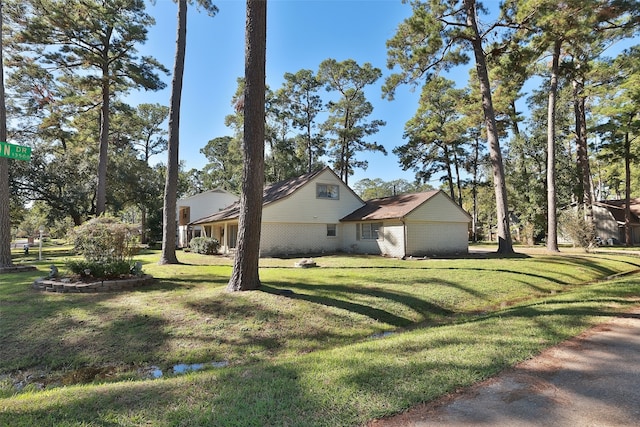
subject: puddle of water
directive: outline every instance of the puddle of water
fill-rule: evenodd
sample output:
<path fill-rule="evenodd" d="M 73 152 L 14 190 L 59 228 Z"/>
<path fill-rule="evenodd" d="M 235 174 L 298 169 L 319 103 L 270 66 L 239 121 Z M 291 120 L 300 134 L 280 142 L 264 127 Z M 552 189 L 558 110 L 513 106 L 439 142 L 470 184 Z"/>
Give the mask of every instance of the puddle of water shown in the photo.
<path fill-rule="evenodd" d="M 172 366 L 167 372 L 173 374 L 184 374 L 188 372 L 196 371 L 204 369 L 209 367 L 220 368 L 225 367 L 229 365 L 229 361 L 216 361 L 212 362 L 206 363 L 182 364 L 177 364 Z M 151 366 L 149 371 L 149 375 L 153 378 L 161 378 L 164 374 L 160 368 L 156 366 Z"/>
<path fill-rule="evenodd" d="M 383 332 L 377 333 L 370 336 L 371 339 L 377 339 L 387 337 L 392 335 L 396 332 L 392 331 L 385 331 Z"/>
<path fill-rule="evenodd" d="M 66 386 L 76 384 L 86 384 L 96 381 L 113 379 L 117 377 L 119 373 L 126 372 L 126 367 L 119 366 L 92 367 L 87 367 L 65 372 L 51 372 L 43 370 L 34 370 L 18 371 L 11 374 L 6 374 L 0 375 L 0 382 L 9 382 L 18 392 L 28 386 L 41 390 L 52 387 Z M 167 376 L 168 374 L 178 375 L 209 368 L 222 368 L 230 365 L 228 361 L 214 361 L 209 363 L 178 364 L 173 366 L 166 371 Z M 138 374 L 141 378 L 152 379 L 162 378 L 165 374 L 159 366 L 151 365 L 137 369 Z"/>
<path fill-rule="evenodd" d="M 153 379 L 159 378 L 163 376 L 163 372 L 162 371 L 159 367 L 155 366 L 151 366 L 149 369 L 149 374 Z"/>

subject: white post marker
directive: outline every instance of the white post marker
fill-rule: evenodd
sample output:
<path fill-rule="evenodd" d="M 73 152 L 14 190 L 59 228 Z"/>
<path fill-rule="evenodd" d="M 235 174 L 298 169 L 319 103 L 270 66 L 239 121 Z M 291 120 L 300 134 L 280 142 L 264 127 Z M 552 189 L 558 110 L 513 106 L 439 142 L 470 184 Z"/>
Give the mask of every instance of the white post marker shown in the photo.
<path fill-rule="evenodd" d="M 39 261 L 43 260 L 42 259 L 42 240 L 43 236 L 44 228 L 45 227 L 41 226 L 39 228 Z"/>

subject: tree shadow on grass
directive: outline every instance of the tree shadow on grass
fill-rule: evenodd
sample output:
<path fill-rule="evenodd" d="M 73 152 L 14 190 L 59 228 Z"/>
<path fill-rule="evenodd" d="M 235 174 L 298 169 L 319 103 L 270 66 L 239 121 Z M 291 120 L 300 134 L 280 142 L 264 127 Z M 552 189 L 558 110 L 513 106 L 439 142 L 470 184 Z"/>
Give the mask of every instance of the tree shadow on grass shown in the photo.
<path fill-rule="evenodd" d="M 341 293 L 345 295 L 364 295 L 394 301 L 404 305 L 425 317 L 437 316 L 441 317 L 451 315 L 452 311 L 402 292 L 394 292 L 373 288 L 360 288 L 341 285 L 313 285 L 285 283 L 274 283 L 274 287 L 263 284 L 259 289 L 264 292 L 283 296 L 288 298 L 301 300 L 341 309 L 368 317 L 374 320 L 396 327 L 406 327 L 412 325 L 415 321 L 372 306 L 337 298 L 300 292 L 304 291 L 314 291 L 323 290 Z"/>
<path fill-rule="evenodd" d="M 344 349 L 315 353 L 292 360 L 225 368 L 219 371 L 198 373 L 184 377 L 142 382 L 135 381 L 51 390 L 44 396 L 37 394 L 3 400 L 3 409 L 0 413 L 0 425 L 40 425 L 75 424 L 119 425 L 132 423 L 156 425 L 362 425 L 369 419 L 398 412 L 418 403 L 434 399 L 457 388 L 475 383 L 523 360 L 593 324 L 591 319 L 616 316 L 618 311 L 601 306 L 603 302 L 629 302 L 625 298 L 634 293 L 629 287 L 600 297 L 577 293 L 574 298 L 558 301 L 548 298 L 545 304 L 529 304 L 476 318 L 456 325 L 420 330 L 379 340 L 362 342 Z M 268 286 L 263 292 L 278 293 L 278 289 Z M 514 333 L 512 321 L 517 322 L 519 333 Z"/>
<path fill-rule="evenodd" d="M 340 313 L 328 310 L 316 309 L 309 315 L 315 318 L 311 319 L 296 309 L 278 308 L 282 301 L 278 299 L 262 304 L 254 298 L 245 299 L 242 295 L 222 294 L 218 296 L 189 301 L 187 307 L 205 317 L 210 331 L 210 335 L 189 335 L 189 339 L 197 339 L 204 343 L 209 341 L 223 353 L 225 358 L 233 362 L 246 363 L 251 360 L 270 359 L 284 353 L 302 354 L 352 342 L 376 331 L 376 327 L 366 326 L 363 336 L 362 327 L 355 331 L 343 327 L 346 318 Z"/>
<path fill-rule="evenodd" d="M 199 284 L 205 283 L 215 287 L 217 286 L 222 287 L 226 285 L 228 281 L 228 278 L 213 278 L 210 276 L 202 277 L 178 278 L 156 278 L 154 284 L 145 287 L 137 288 L 136 289 L 149 291 L 166 290 L 171 291 L 181 289 L 192 289 L 199 286 Z"/>
<path fill-rule="evenodd" d="M 168 337 L 165 331 L 165 322 L 161 317 L 139 314 L 132 314 L 111 319 L 107 312 L 93 312 L 87 320 L 70 316 L 52 316 L 47 319 L 35 320 L 23 330 L 13 331 L 11 335 L 3 338 L 3 344 L 0 350 L 1 366 L 0 371 L 9 372 L 18 369 L 40 367 L 50 370 L 73 367 L 78 368 L 82 366 L 141 362 L 147 358 L 156 359 L 162 356 L 161 351 Z M 46 333 L 38 333 L 37 329 L 46 329 Z"/>
<path fill-rule="evenodd" d="M 570 338 L 605 319 L 620 316 L 619 311 L 600 306 L 602 300 L 586 301 L 577 299 L 571 303 L 553 306 L 537 305 L 523 306 L 471 319 L 465 322 L 447 326 L 438 331 L 417 331 L 373 343 L 365 343 L 357 348 L 362 355 L 343 362 L 352 365 L 348 376 L 343 379 L 345 386 L 362 390 L 373 399 L 385 393 L 385 388 L 394 392 L 387 396 L 388 402 L 398 402 L 396 408 L 405 409 L 407 404 L 413 405 L 436 398 L 459 387 L 480 381 L 538 353 L 544 349 Z M 629 300 L 613 298 L 613 301 L 629 304 Z M 410 357 L 416 361 L 410 365 L 403 362 Z M 512 333 L 512 327 L 524 333 Z M 632 313 L 631 318 L 640 318 L 640 315 Z M 415 378 L 422 378 L 423 382 L 417 383 Z"/>

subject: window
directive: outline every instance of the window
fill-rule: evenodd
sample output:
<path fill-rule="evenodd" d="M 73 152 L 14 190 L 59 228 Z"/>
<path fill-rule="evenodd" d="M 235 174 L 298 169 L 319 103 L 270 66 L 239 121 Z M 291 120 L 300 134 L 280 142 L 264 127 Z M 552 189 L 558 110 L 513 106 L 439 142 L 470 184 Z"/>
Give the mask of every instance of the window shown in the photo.
<path fill-rule="evenodd" d="M 329 237 L 336 237 L 337 235 L 337 229 L 336 224 L 327 224 L 327 232 L 326 236 Z"/>
<path fill-rule="evenodd" d="M 382 222 L 377 222 L 375 223 L 360 223 L 358 227 L 358 239 L 367 240 L 375 240 L 383 238 L 380 232 L 382 228 Z"/>
<path fill-rule="evenodd" d="M 332 199 L 339 199 L 339 186 L 331 184 L 316 184 L 316 192 L 317 198 Z"/>

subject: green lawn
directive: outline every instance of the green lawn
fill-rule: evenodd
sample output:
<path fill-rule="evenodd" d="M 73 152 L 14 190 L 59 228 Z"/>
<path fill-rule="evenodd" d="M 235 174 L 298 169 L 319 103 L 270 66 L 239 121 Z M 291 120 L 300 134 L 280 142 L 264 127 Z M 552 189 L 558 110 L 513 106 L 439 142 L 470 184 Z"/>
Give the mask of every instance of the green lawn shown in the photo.
<path fill-rule="evenodd" d="M 145 271 L 158 279 L 156 283 L 130 292 L 97 294 L 58 294 L 34 292 L 29 286 L 35 278 L 44 276 L 53 262 L 62 270 L 68 247 L 46 247 L 43 262 L 16 251 L 16 261 L 34 264 L 40 271 L 0 275 L 0 425 L 71 425 L 75 426 L 204 425 L 360 425 L 375 417 L 391 414 L 487 377 L 640 302 L 640 287 L 636 274 L 602 282 L 605 277 L 640 270 L 640 258 L 633 254 L 538 254 L 507 258 L 434 259 L 405 261 L 365 256 L 326 256 L 315 259 L 320 268 L 292 269 L 295 259 L 261 259 L 262 287 L 260 291 L 229 294 L 224 289 L 231 272 L 231 259 L 179 252 L 180 265 L 157 266 L 158 252 L 140 254 Z M 212 362 L 229 365 L 180 375 L 169 374 L 173 364 Z M 12 384 L 22 375 L 44 376 L 19 391 Z M 166 374 L 160 379 L 149 379 L 146 375 L 155 366 Z"/>

